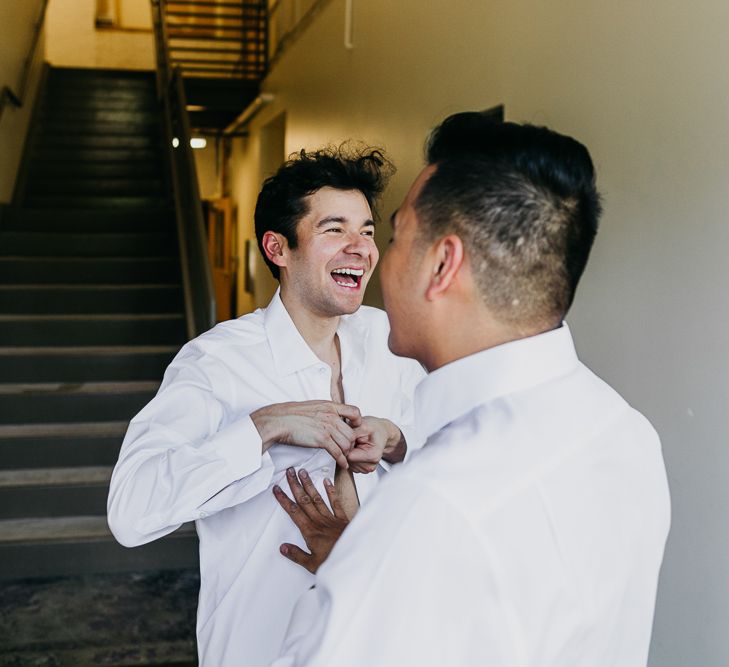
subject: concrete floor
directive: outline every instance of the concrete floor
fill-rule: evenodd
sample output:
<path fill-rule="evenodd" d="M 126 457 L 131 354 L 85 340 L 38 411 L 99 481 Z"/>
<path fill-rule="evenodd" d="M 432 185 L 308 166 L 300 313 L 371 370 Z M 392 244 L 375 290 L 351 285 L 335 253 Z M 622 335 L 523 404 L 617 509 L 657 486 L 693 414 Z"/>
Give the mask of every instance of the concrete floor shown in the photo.
<path fill-rule="evenodd" d="M 199 577 L 197 570 L 188 569 L 172 571 L 79 576 L 0 582 L 0 667 L 81 667 L 99 665 L 114 667 L 163 665 L 167 667 L 192 667 L 196 665 L 195 622 Z"/>

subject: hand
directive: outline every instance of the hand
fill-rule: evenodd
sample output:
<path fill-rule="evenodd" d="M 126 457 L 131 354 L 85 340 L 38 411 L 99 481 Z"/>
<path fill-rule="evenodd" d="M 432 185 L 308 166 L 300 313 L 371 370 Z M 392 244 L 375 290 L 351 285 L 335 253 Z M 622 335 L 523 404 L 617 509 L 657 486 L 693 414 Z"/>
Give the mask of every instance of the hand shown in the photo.
<path fill-rule="evenodd" d="M 382 458 L 393 463 L 403 460 L 406 449 L 404 438 L 398 427 L 389 420 L 370 416 L 362 417 L 361 424 L 354 429 L 355 439 L 354 447 L 346 454 L 352 471 L 360 473 L 370 473 L 374 471 Z"/>
<path fill-rule="evenodd" d="M 299 529 L 311 553 L 307 553 L 296 545 L 285 543 L 281 545 L 280 552 L 286 557 L 314 574 L 328 556 L 334 545 L 349 522 L 340 504 L 338 494 L 332 482 L 326 478 L 324 483 L 332 510 L 330 510 L 314 486 L 306 470 L 300 469 L 298 479 L 293 468 L 288 468 L 287 477 L 295 502 L 290 499 L 279 486 L 273 486 L 273 492 L 277 500 Z"/>
<path fill-rule="evenodd" d="M 263 453 L 275 443 L 280 443 L 304 447 L 326 449 L 341 467 L 348 468 L 346 456 L 354 444 L 355 438 L 353 428 L 361 425 L 361 415 L 359 409 L 353 406 L 329 401 L 307 401 L 275 404 L 255 411 L 250 416 L 262 439 Z"/>

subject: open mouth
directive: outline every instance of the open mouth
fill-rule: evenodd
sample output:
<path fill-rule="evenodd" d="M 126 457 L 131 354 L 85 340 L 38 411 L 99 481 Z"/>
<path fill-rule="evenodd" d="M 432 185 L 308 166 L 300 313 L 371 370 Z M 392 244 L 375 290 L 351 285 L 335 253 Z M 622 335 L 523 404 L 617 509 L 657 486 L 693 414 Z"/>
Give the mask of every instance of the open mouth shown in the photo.
<path fill-rule="evenodd" d="M 345 288 L 352 289 L 357 289 L 360 287 L 364 273 L 364 269 L 346 268 L 340 268 L 331 272 L 331 275 L 334 281 L 339 285 Z"/>

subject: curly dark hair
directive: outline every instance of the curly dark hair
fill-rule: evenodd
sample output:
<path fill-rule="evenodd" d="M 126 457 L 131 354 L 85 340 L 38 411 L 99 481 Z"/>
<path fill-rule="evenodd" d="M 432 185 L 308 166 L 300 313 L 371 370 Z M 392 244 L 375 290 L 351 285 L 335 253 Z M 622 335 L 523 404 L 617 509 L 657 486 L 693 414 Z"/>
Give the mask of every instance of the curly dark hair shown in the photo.
<path fill-rule="evenodd" d="M 256 235 L 260 252 L 277 281 L 280 275 L 279 268 L 267 259 L 262 244 L 263 235 L 268 231 L 278 232 L 286 238 L 290 248 L 295 249 L 298 243 L 296 230 L 299 222 L 309 211 L 308 197 L 325 186 L 341 190 L 359 190 L 364 196 L 373 212 L 376 201 L 382 193 L 390 177 L 395 171 L 394 167 L 381 149 L 370 147 L 354 147 L 347 142 L 337 147 L 329 147 L 311 152 L 304 150 L 292 154 L 274 175 L 265 180 L 257 200 L 254 217 Z"/>

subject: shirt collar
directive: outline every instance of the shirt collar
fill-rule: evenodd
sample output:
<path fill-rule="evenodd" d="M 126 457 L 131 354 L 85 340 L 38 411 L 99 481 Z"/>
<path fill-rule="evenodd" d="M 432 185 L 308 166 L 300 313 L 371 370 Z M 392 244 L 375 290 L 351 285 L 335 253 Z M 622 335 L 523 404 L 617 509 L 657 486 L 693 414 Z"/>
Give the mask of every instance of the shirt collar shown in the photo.
<path fill-rule="evenodd" d="M 280 298 L 280 289 L 277 289 L 265 312 L 264 323 L 267 337 L 271 350 L 276 371 L 283 377 L 322 362 L 310 348 L 299 332 Z"/>
<path fill-rule="evenodd" d="M 322 363 L 303 338 L 281 300 L 279 287 L 266 309 L 264 317 L 264 325 L 277 373 L 282 377 Z M 363 363 L 368 329 L 365 322 L 355 314 L 341 316 L 337 332 L 339 336 L 342 350 L 342 365 L 345 372 L 350 364 L 359 365 Z"/>
<path fill-rule="evenodd" d="M 478 406 L 497 398 L 527 389 L 568 374 L 576 368 L 579 362 L 569 328 L 565 323 L 560 328 L 531 337 L 517 340 L 482 351 L 450 363 L 430 373 L 416 388 L 415 399 L 416 424 L 421 436 L 426 439 L 453 421 L 466 414 Z"/>

